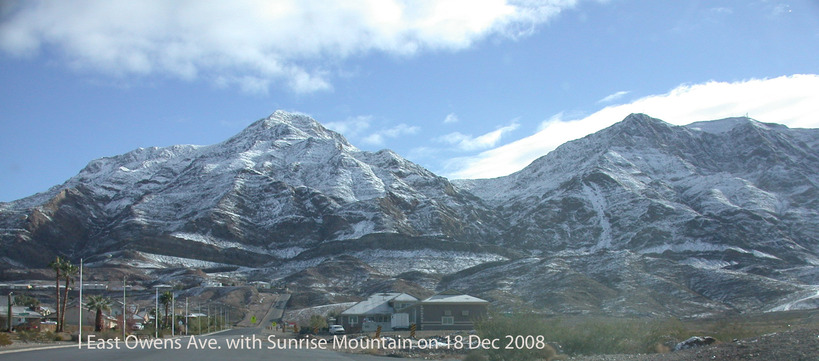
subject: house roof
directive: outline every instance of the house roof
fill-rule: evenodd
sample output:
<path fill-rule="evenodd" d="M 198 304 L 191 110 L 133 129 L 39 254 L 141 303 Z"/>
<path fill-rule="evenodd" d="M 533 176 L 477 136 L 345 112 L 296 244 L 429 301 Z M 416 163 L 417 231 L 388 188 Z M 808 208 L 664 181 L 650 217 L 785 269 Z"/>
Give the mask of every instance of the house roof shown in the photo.
<path fill-rule="evenodd" d="M 420 302 L 425 304 L 434 303 L 488 303 L 488 301 L 472 296 L 464 294 L 454 294 L 451 292 L 443 292 L 432 296 Z"/>
<path fill-rule="evenodd" d="M 389 304 L 389 302 L 394 300 L 403 301 L 418 301 L 418 299 L 410 295 L 403 293 L 380 293 L 372 295 L 367 299 L 356 304 L 341 313 L 343 315 L 356 315 L 379 314 L 389 314 L 393 313 L 393 309 Z"/>
<path fill-rule="evenodd" d="M 12 306 L 12 313 L 13 317 L 36 318 L 41 318 L 44 316 L 37 311 L 31 310 L 26 306 Z M 5 308 L 0 309 L 0 315 L 6 317 L 8 313 L 7 304 Z"/>

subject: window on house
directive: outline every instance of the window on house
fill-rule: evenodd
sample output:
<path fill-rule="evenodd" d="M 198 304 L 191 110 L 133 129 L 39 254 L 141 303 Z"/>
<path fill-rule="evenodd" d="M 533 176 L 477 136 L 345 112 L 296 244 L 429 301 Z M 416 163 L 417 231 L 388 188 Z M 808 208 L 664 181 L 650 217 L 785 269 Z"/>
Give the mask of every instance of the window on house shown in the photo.
<path fill-rule="evenodd" d="M 450 316 L 446 316 L 442 317 L 442 324 L 445 325 L 453 325 L 454 323 L 454 317 Z"/>
<path fill-rule="evenodd" d="M 468 310 L 464 310 L 461 312 L 462 316 L 469 316 L 469 312 Z"/>
<path fill-rule="evenodd" d="M 358 322 L 358 316 L 349 316 L 348 321 L 350 325 L 356 325 Z"/>
<path fill-rule="evenodd" d="M 448 316 L 452 315 L 452 314 L 451 310 L 445 310 L 444 313 L 444 315 Z"/>

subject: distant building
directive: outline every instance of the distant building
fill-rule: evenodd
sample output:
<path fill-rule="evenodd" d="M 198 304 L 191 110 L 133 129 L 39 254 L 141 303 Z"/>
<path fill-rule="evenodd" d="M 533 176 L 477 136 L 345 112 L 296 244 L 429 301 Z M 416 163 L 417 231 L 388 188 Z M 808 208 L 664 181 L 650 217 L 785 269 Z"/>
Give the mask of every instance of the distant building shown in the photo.
<path fill-rule="evenodd" d="M 83 290 L 88 291 L 104 291 L 108 289 L 108 285 L 103 283 L 83 283 Z"/>
<path fill-rule="evenodd" d="M 488 301 L 472 296 L 449 290 L 432 296 L 403 309 L 397 311 L 408 314 L 410 324 L 416 324 L 418 330 L 470 330 L 474 328 L 474 320 L 487 317 Z"/>
<path fill-rule="evenodd" d="M 65 318 L 67 331 L 74 331 L 78 328 L 80 323 L 79 316 L 79 308 L 76 300 L 72 300 L 67 307 Z M 88 309 L 87 307 L 83 307 L 82 316 L 82 326 L 84 331 L 93 331 L 95 326 L 96 316 L 96 310 Z M 102 323 L 103 329 L 109 329 L 117 327 L 119 323 L 116 317 L 112 316 L 110 310 L 104 310 L 102 316 Z"/>
<path fill-rule="evenodd" d="M 396 313 L 396 310 L 408 307 L 419 301 L 416 297 L 403 293 L 379 293 L 372 295 L 367 299 L 356 304 L 341 313 L 339 317 L 338 322 L 349 332 L 371 332 L 376 330 L 379 325 L 382 326 L 382 330 L 390 330 L 392 315 Z"/>
<path fill-rule="evenodd" d="M 221 287 L 224 285 L 220 282 L 211 280 L 205 280 L 207 281 L 203 281 L 201 284 L 202 287 Z"/>
<path fill-rule="evenodd" d="M 258 289 L 269 289 L 271 288 L 271 284 L 269 282 L 259 281 L 253 281 L 248 283 Z"/>
<path fill-rule="evenodd" d="M 43 316 L 40 312 L 33 310 L 26 306 L 12 306 L 12 327 L 16 327 L 23 324 L 32 323 L 38 323 L 43 320 Z M 8 312 L 8 308 L 7 303 L 0 308 L 0 317 L 6 319 Z M 5 329 L 5 324 L 0 325 L 2 327 Z"/>

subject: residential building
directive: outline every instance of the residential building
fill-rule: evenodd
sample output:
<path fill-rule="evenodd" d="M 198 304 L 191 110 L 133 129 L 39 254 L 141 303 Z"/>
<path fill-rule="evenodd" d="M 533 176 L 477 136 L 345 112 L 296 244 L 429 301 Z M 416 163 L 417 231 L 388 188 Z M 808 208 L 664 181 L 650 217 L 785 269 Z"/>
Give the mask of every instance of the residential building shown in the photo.
<path fill-rule="evenodd" d="M 391 320 L 397 309 L 406 308 L 419 301 L 416 297 L 403 293 L 380 293 L 372 295 L 365 300 L 354 305 L 340 314 L 338 321 L 347 331 L 352 333 L 359 332 L 372 332 L 376 330 L 378 326 L 382 326 L 382 330 L 391 330 Z"/>
<path fill-rule="evenodd" d="M 418 330 L 470 330 L 474 328 L 474 321 L 487 316 L 488 301 L 452 290 L 440 293 L 396 311 L 409 314 L 409 324 L 415 324 Z"/>

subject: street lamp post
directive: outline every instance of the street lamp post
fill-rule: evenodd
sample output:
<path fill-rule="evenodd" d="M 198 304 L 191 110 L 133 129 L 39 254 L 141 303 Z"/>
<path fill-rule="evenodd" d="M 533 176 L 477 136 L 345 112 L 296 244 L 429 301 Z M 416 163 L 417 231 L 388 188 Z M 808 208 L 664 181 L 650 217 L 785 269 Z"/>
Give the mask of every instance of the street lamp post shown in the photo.
<path fill-rule="evenodd" d="M 158 338 L 158 317 L 159 319 L 158 310 L 158 290 L 159 288 L 155 286 L 155 307 L 154 311 L 155 323 L 155 338 Z"/>
<path fill-rule="evenodd" d="M 126 277 L 123 277 L 123 298 L 122 319 L 122 324 L 123 340 L 127 339 L 126 338 L 126 330 L 127 326 L 126 315 L 126 310 L 127 306 L 126 301 Z"/>
<path fill-rule="evenodd" d="M 172 333 L 172 337 L 176 336 L 175 335 L 175 292 L 172 292 L 171 305 L 172 316 L 171 319 Z"/>
<path fill-rule="evenodd" d="M 10 334 L 12 331 L 12 312 L 13 296 L 13 292 L 9 292 L 8 297 L 8 312 L 7 317 L 7 330 Z"/>

